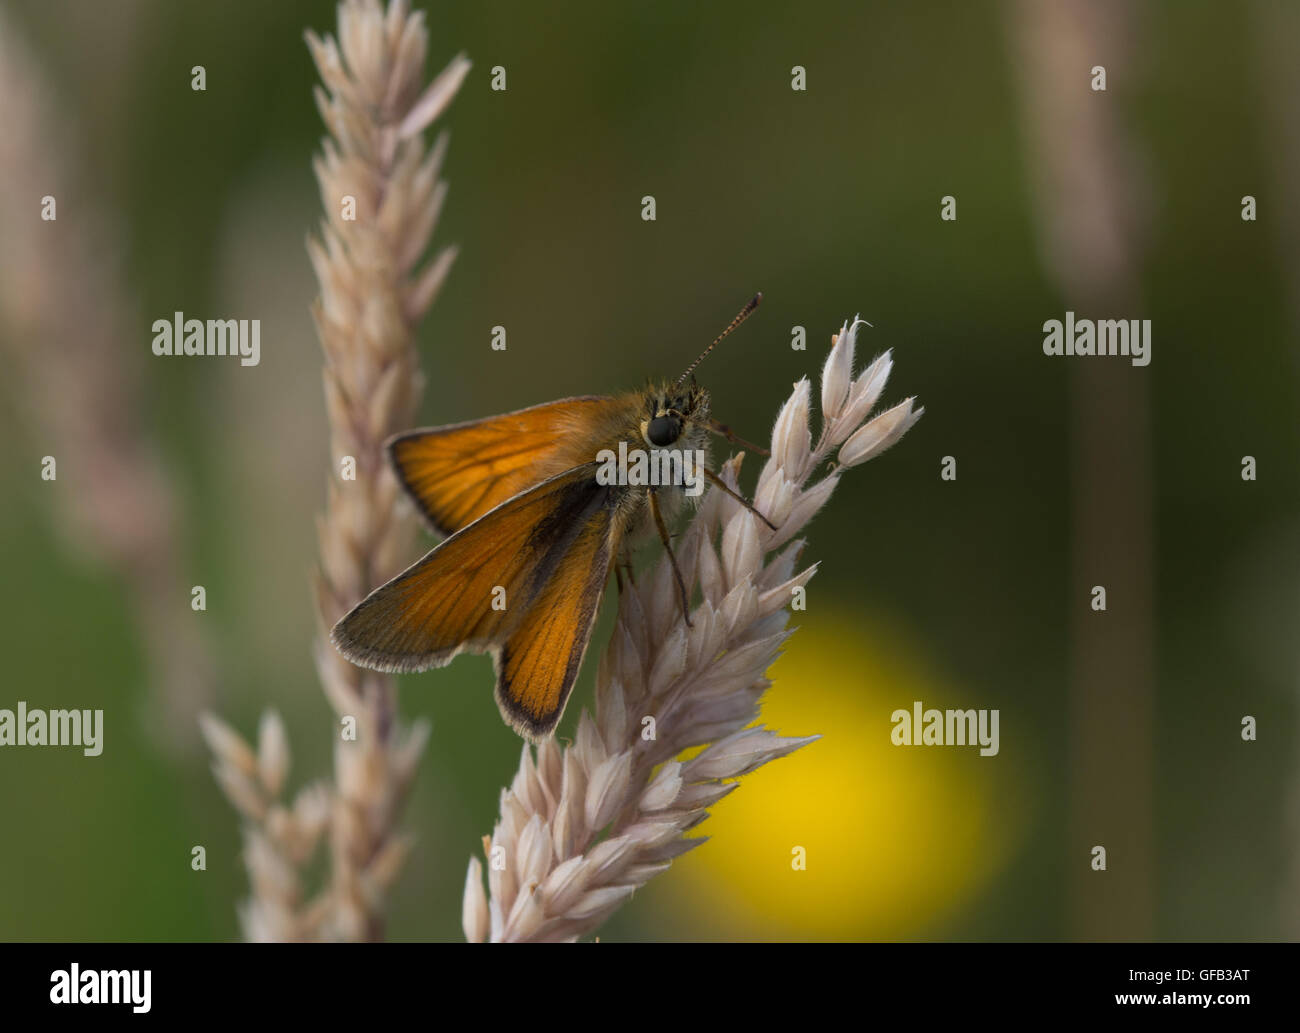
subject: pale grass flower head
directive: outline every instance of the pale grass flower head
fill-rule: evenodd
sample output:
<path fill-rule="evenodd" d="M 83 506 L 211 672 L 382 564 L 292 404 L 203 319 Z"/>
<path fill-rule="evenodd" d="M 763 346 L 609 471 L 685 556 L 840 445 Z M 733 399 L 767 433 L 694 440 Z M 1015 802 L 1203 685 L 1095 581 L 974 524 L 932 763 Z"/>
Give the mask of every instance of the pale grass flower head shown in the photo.
<path fill-rule="evenodd" d="M 291 806 L 281 801 L 289 767 L 289 746 L 281 718 L 270 712 L 262 719 L 256 753 L 230 728 L 210 715 L 202 721 L 219 785 L 245 820 L 245 856 L 254 895 L 239 911 L 247 938 L 257 940 L 375 940 L 383 937 L 385 895 L 408 858 L 412 841 L 396 827 L 429 734 L 428 724 L 402 725 L 392 677 L 355 667 L 330 646 L 323 631 L 405 564 L 412 530 L 383 450 L 386 438 L 413 425 L 423 381 L 415 345 L 415 327 L 436 298 L 456 257 L 455 247 L 429 250 L 448 188 L 439 176 L 448 146 L 445 132 L 427 150 L 422 135 L 454 98 L 471 65 L 461 54 L 429 84 L 423 74 L 429 39 L 422 12 L 412 12 L 408 0 L 343 0 L 338 6 L 337 38 L 305 35 L 322 81 L 314 95 L 328 134 L 314 163 L 324 213 L 318 236 L 308 240 L 308 254 L 321 289 L 312 311 L 324 356 L 323 379 L 331 461 L 325 513 L 316 521 L 321 560 L 314 591 L 321 630 L 313 655 L 324 694 L 337 719 L 353 722 L 355 737 L 334 736 L 334 780 L 302 791 Z M 315 898 L 304 901 L 300 872 L 321 840 L 329 846 L 327 884 Z M 356 459 L 356 476 L 344 482 L 336 464 L 344 455 Z"/>

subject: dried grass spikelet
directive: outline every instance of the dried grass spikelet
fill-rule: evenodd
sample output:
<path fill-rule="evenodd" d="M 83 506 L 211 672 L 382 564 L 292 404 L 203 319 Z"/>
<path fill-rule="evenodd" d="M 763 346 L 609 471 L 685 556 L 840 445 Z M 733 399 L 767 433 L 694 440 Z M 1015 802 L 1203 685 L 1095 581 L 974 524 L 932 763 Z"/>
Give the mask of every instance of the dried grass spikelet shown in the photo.
<path fill-rule="evenodd" d="M 423 263 L 447 188 L 438 176 L 448 143 L 445 132 L 427 152 L 422 133 L 451 102 L 471 65 L 460 55 L 426 88 L 423 73 L 428 37 L 421 11 L 412 13 L 406 0 L 343 0 L 338 7 L 338 38 L 305 37 L 324 84 L 316 89 L 316 103 L 330 134 L 314 164 L 325 212 L 318 240 L 308 240 L 308 251 L 322 291 L 312 310 L 325 358 L 324 381 L 332 466 L 326 510 L 317 522 L 322 564 L 315 585 L 319 625 L 314 659 L 326 697 L 340 719 L 354 719 L 356 738 L 334 740 L 335 783 L 326 793 L 330 850 L 329 883 L 318 899 L 301 907 L 297 856 L 270 829 L 274 808 L 265 798 L 280 777 L 275 734 L 269 740 L 269 759 L 259 746 L 255 772 L 246 771 L 250 759 L 210 720 L 204 730 L 218 755 L 217 776 L 234 805 L 249 819 L 247 858 L 254 894 L 242 912 L 245 933 L 252 939 L 376 940 L 383 936 L 383 896 L 401 868 L 410 842 L 394 830 L 428 735 L 428 726 L 400 727 L 393 678 L 353 666 L 328 645 L 327 630 L 367 593 L 403 567 L 412 528 L 394 509 L 399 490 L 382 453 L 385 439 L 413 423 L 422 384 L 414 342 L 415 326 L 434 301 L 456 254 L 448 247 Z M 355 460 L 355 480 L 342 480 L 343 458 Z"/>
<path fill-rule="evenodd" d="M 329 900 L 325 894 L 306 906 L 300 871 L 312 856 L 329 822 L 333 794 L 323 782 L 302 789 L 290 804 L 281 798 L 290 765 L 288 743 L 281 718 L 272 710 L 262 716 L 256 751 L 225 723 L 209 713 L 200 716 L 200 729 L 214 756 L 213 772 L 220 787 L 245 820 L 244 857 L 253 887 L 252 898 L 240 907 L 240 920 L 248 939 L 256 941 L 296 941 L 316 939 L 328 909 Z"/>
<path fill-rule="evenodd" d="M 807 584 L 816 567 L 798 568 L 800 533 L 828 500 L 844 470 L 864 462 L 896 443 L 923 413 L 909 399 L 867 421 L 886 384 L 892 365 L 890 354 L 881 355 L 854 379 L 852 369 L 859 319 L 837 333 L 821 377 L 822 429 L 814 445 L 809 425 L 811 385 L 801 379 L 776 419 L 769 457 L 759 478 L 753 504 L 779 528 L 774 532 L 738 503 L 717 491 L 711 491 L 681 538 L 677 560 L 690 591 L 698 584 L 703 601 L 692 611 L 692 627 L 684 624 L 667 556 L 637 585 L 624 587 L 615 630 L 598 669 L 595 718 L 583 710 L 574 743 L 566 748 L 549 739 L 534 751 L 525 744 L 518 774 L 501 796 L 499 821 L 485 844 L 489 862 L 486 891 L 479 859 L 470 860 L 461 910 L 468 941 L 571 941 L 591 932 L 638 888 L 704 839 L 685 835 L 707 817 L 707 808 L 737 787 L 735 779 L 818 738 L 781 736 L 755 722 L 762 694 L 770 685 L 765 674 L 787 637 L 788 604 L 795 588 Z M 724 463 L 723 478 L 736 491 L 741 456 Z M 839 464 L 809 486 L 811 474 L 834 455 Z M 707 747 L 689 760 L 677 760 L 685 750 Z M 655 738 L 641 737 L 652 717 Z"/>

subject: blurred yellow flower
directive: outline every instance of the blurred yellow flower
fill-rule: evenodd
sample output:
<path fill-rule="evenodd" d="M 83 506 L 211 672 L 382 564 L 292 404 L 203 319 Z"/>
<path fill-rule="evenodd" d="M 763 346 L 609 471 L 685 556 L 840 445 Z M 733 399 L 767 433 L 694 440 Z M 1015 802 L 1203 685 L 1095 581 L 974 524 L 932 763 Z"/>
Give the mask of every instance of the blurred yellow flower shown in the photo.
<path fill-rule="evenodd" d="M 707 845 L 683 859 L 668 882 L 677 898 L 673 911 L 699 917 L 694 932 L 704 938 L 883 939 L 926 938 L 939 920 L 970 899 L 1004 862 L 1024 829 L 1024 805 L 1010 798 L 1019 780 L 1009 777 L 1007 753 L 982 758 L 977 747 L 940 748 L 892 745 L 890 713 L 922 699 L 927 707 L 990 707 L 935 672 L 897 629 L 880 620 L 846 616 L 840 617 L 799 615 L 801 627 L 773 671 L 774 688 L 765 696 L 764 723 L 784 734 L 822 733 L 824 738 L 793 755 L 747 776 L 739 789 L 718 804 L 700 832 L 712 837 Z M 800 846 L 806 853 L 806 870 L 793 866 Z"/>

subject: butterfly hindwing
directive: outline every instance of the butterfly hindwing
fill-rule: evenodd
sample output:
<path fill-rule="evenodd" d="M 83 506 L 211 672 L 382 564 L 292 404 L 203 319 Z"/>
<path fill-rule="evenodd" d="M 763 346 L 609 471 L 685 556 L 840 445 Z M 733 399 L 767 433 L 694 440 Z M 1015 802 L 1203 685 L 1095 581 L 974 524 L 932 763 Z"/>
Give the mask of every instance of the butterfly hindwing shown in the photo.
<path fill-rule="evenodd" d="M 620 535 L 616 504 L 619 489 L 599 484 L 595 478 L 596 463 L 589 463 L 554 477 L 500 505 L 437 546 L 422 559 L 371 594 L 335 626 L 331 638 L 346 658 L 369 668 L 388 671 L 416 671 L 444 665 L 462 650 L 495 653 L 498 671 L 497 700 L 509 723 L 533 739 L 546 736 L 558 720 L 577 674 Z"/>
<path fill-rule="evenodd" d="M 497 680 L 496 698 L 503 717 L 522 735 L 536 742 L 550 735 L 562 714 L 577 677 L 592 631 L 612 561 L 617 552 L 622 530 L 612 498 L 596 509 L 555 565 L 540 592 L 506 639 L 496 659 Z"/>

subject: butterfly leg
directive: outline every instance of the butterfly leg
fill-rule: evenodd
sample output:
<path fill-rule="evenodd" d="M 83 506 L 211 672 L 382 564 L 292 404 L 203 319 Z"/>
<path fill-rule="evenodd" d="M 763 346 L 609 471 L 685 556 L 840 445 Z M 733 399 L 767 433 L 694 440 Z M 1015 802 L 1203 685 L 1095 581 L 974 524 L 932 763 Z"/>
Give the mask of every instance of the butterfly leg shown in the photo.
<path fill-rule="evenodd" d="M 721 490 L 757 516 L 770 528 L 775 531 L 777 527 L 769 519 L 756 509 L 752 503 L 747 500 L 741 495 L 734 491 L 724 482 L 720 476 L 704 467 L 703 472 L 707 479 Z"/>
<path fill-rule="evenodd" d="M 623 590 L 624 576 L 629 585 L 635 586 L 635 573 L 631 553 L 625 549 L 620 551 L 614 563 L 614 571 L 620 594 Z"/>
<path fill-rule="evenodd" d="M 688 627 L 693 626 L 690 616 L 689 597 L 684 580 L 671 545 L 670 536 L 665 525 L 654 488 L 649 488 L 649 502 L 650 510 L 660 538 L 668 556 L 679 590 L 684 619 Z"/>
<path fill-rule="evenodd" d="M 710 418 L 705 422 L 705 426 L 714 434 L 724 437 L 730 442 L 741 446 L 763 456 L 769 456 L 770 452 L 741 438 L 728 426 L 714 419 Z"/>

